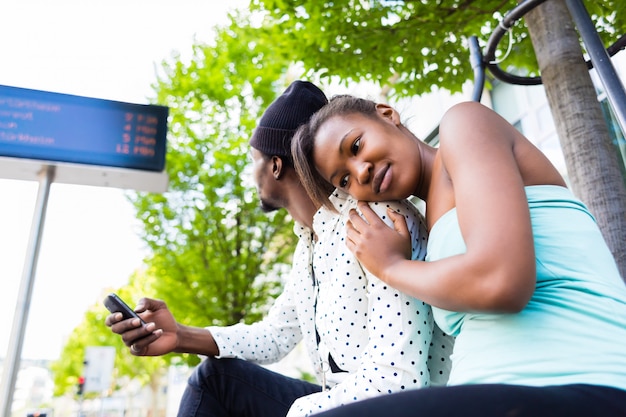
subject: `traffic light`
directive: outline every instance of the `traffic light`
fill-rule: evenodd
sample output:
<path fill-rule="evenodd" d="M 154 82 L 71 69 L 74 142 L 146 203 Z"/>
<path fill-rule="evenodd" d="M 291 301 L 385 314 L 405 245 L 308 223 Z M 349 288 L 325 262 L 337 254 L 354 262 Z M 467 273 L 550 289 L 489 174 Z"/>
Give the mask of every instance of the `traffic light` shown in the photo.
<path fill-rule="evenodd" d="M 85 379 L 85 377 L 84 376 L 80 376 L 78 379 L 78 386 L 77 395 L 82 396 L 83 394 Z"/>

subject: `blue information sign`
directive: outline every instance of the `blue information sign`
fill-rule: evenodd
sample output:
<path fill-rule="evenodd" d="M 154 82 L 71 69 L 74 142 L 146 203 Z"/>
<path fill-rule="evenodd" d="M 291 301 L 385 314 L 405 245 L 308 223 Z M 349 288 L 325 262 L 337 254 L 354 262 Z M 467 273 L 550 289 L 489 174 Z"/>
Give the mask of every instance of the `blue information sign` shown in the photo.
<path fill-rule="evenodd" d="M 153 171 L 164 171 L 165 161 L 168 108 L 163 106 L 135 104 L 0 85 L 0 156 L 125 168 Z"/>

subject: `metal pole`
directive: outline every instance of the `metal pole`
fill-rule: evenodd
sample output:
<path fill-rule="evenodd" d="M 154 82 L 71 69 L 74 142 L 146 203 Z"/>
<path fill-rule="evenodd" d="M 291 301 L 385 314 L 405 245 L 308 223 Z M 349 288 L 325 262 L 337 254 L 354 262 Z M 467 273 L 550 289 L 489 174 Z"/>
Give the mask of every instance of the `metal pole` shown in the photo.
<path fill-rule="evenodd" d="M 2 396 L 0 402 L 3 406 L 3 417 L 11 417 L 11 413 L 15 383 L 20 366 L 21 354 L 32 294 L 37 261 L 38 258 L 50 187 L 54 178 L 55 166 L 44 166 L 40 173 L 39 188 L 27 251 L 23 273 L 18 295 L 9 344 L 4 362 L 2 381 L 0 387 Z"/>
<path fill-rule="evenodd" d="M 590 17 L 581 0 L 565 0 L 568 8 L 578 31 L 589 54 L 593 66 L 596 70 L 603 85 L 612 108 L 620 125 L 622 132 L 626 132 L 626 93 L 623 85 L 597 32 Z"/>
<path fill-rule="evenodd" d="M 472 95 L 472 101 L 480 102 L 484 88 L 485 80 L 485 66 L 483 62 L 483 56 L 479 46 L 477 37 L 472 35 L 469 39 L 470 62 L 474 73 L 474 85 Z"/>

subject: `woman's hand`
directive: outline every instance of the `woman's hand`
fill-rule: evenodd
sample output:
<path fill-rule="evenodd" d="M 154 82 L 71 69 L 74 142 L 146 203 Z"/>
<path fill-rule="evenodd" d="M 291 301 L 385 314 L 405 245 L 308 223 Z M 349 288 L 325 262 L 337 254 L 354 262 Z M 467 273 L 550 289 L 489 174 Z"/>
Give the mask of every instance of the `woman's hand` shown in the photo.
<path fill-rule="evenodd" d="M 411 259 L 411 237 L 404 218 L 401 214 L 389 209 L 387 212 L 394 226 L 393 228 L 389 227 L 370 207 L 366 202 L 359 202 L 358 207 L 364 216 L 362 218 L 354 208 L 349 213 L 350 220 L 347 225 L 347 246 L 353 253 L 364 267 L 381 280 L 388 282 L 385 272 L 397 262 Z"/>

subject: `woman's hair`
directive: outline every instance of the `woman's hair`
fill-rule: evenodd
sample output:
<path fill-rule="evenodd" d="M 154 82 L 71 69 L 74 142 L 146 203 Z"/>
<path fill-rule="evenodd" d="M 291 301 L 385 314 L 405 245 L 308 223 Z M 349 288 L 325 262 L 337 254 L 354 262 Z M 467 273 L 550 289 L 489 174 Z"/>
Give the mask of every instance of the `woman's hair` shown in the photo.
<path fill-rule="evenodd" d="M 319 173 L 314 164 L 314 150 L 315 138 L 321 126 L 330 118 L 336 116 L 343 116 L 356 113 L 373 118 L 377 117 L 376 102 L 348 95 L 336 95 L 328 103 L 312 116 L 308 123 L 301 126 L 295 133 L 291 146 L 292 157 L 296 171 L 305 189 L 315 204 L 334 210 L 336 210 L 328 198 L 334 189 L 333 185 L 326 181 Z"/>

